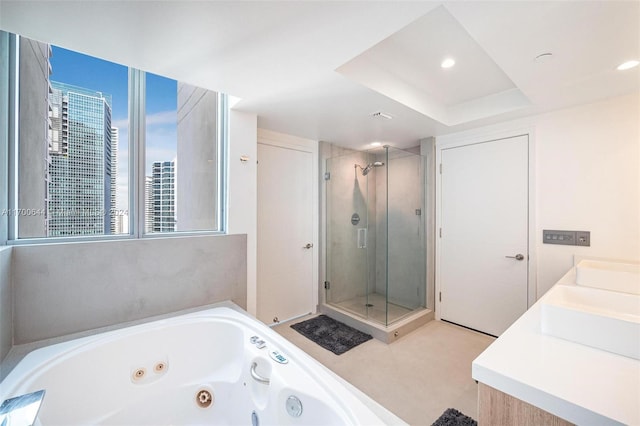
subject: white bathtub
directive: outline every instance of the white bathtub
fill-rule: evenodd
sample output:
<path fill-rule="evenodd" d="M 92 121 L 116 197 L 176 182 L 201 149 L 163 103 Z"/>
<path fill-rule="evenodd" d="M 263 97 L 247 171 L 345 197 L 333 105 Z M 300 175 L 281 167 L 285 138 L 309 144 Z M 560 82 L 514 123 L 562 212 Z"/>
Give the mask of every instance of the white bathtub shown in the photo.
<path fill-rule="evenodd" d="M 272 330 L 246 315 L 228 307 L 217 307 L 212 309 L 152 322 L 49 346 L 31 352 L 18 363 L 0 386 L 0 400 L 42 389 L 46 392 L 36 425 L 86 425 L 90 424 L 133 425 L 256 424 L 265 425 L 357 425 L 404 424 L 402 421 L 335 375 Z M 250 341 L 253 336 L 257 336 L 267 344 L 263 349 Z M 212 403 L 207 407 L 200 407 L 199 398 L 207 405 L 207 395 L 212 395 Z"/>

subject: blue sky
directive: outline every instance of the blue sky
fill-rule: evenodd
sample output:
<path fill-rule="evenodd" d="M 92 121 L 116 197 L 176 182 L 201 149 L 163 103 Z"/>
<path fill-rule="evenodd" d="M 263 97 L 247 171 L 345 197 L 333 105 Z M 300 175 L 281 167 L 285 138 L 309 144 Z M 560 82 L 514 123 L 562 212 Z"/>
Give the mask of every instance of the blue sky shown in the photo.
<path fill-rule="evenodd" d="M 51 80 L 74 85 L 112 95 L 112 125 L 119 128 L 118 171 L 117 180 L 118 190 L 116 207 L 128 210 L 128 67 L 53 46 L 52 47 L 52 56 L 50 60 L 52 68 Z M 150 174 L 150 165 L 155 161 L 172 161 L 176 156 L 176 129 L 177 85 L 176 81 L 148 73 L 146 77 L 146 124 L 146 164 L 147 174 Z"/>
<path fill-rule="evenodd" d="M 128 68 L 122 65 L 78 53 L 58 47 L 52 46 L 53 55 L 50 61 L 52 66 L 52 71 L 51 79 L 110 94 L 113 98 L 113 112 L 114 120 L 127 119 L 128 97 Z M 154 114 L 167 111 L 175 111 L 177 103 L 176 87 L 177 81 L 151 74 L 147 74 L 147 114 Z"/>

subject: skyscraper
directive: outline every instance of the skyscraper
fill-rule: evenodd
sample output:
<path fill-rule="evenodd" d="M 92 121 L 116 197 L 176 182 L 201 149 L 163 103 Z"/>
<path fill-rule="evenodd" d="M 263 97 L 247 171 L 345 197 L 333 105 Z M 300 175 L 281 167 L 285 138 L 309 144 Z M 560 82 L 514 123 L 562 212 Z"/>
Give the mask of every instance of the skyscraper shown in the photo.
<path fill-rule="evenodd" d="M 52 122 L 53 140 L 49 152 L 51 159 L 49 171 L 48 228 L 48 236 L 98 235 L 108 233 L 111 229 L 112 189 L 115 183 L 112 179 L 116 172 L 113 168 L 113 163 L 111 115 L 111 96 L 102 93 L 58 82 L 51 82 L 52 89 L 50 97 L 52 109 L 60 112 L 57 116 L 53 113 Z"/>
<path fill-rule="evenodd" d="M 119 134 L 118 135 L 119 128 L 111 126 L 111 164 L 110 190 L 111 194 L 110 203 L 111 208 L 110 217 L 110 234 L 117 234 L 122 233 L 122 229 L 118 230 L 116 219 L 120 214 L 113 214 L 113 210 L 117 208 L 117 184 L 116 180 L 118 164 L 117 157 L 118 152 Z"/>
<path fill-rule="evenodd" d="M 218 230 L 218 191 L 214 189 L 218 188 L 218 143 L 217 139 L 218 125 L 218 93 L 213 91 L 178 82 L 177 87 L 177 157 L 181 166 L 176 169 L 176 230 L 185 231 Z"/>
<path fill-rule="evenodd" d="M 145 233 L 149 233 L 153 232 L 153 224 L 154 226 L 153 217 L 153 182 L 153 178 L 149 176 L 145 176 L 145 195 L 144 199 L 145 207 Z"/>
<path fill-rule="evenodd" d="M 152 214 L 153 232 L 175 232 L 175 161 L 165 161 L 163 162 L 154 162 L 152 168 L 152 203 L 153 207 Z"/>
<path fill-rule="evenodd" d="M 18 179 L 20 187 L 18 194 L 18 207 L 38 213 L 31 215 L 22 215 L 18 217 L 18 238 L 45 237 L 47 232 L 46 201 L 48 197 L 48 173 L 50 161 L 49 155 L 53 135 L 50 118 L 53 112 L 49 99 L 49 95 L 51 91 L 50 80 L 51 69 L 50 62 L 52 51 L 49 45 L 20 36 L 19 55 L 19 120 Z"/>

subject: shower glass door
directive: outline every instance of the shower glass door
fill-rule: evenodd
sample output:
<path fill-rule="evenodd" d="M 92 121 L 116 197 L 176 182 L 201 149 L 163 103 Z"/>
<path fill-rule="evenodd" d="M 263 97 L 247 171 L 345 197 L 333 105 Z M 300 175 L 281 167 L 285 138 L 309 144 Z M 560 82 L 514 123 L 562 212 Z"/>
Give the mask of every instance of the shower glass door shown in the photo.
<path fill-rule="evenodd" d="M 397 149 L 389 148 L 387 155 L 387 181 L 386 192 L 387 196 L 384 221 L 387 227 L 386 261 L 387 305 L 387 319 L 386 324 L 390 324 L 408 315 L 412 312 L 426 306 L 426 240 L 425 235 L 424 204 L 424 158 L 417 153 Z"/>
<path fill-rule="evenodd" d="M 369 227 L 370 221 L 375 224 L 375 209 L 370 207 L 371 197 L 375 198 L 375 191 L 370 190 L 369 179 L 370 172 L 365 175 L 361 173 L 368 163 L 370 155 L 364 152 L 355 152 L 327 159 L 325 180 L 326 188 L 326 231 L 327 235 L 326 274 L 328 283 L 326 293 L 327 303 L 361 317 L 367 318 L 371 303 L 369 299 L 370 275 L 376 259 L 371 258 L 376 243 L 374 234 Z"/>
<path fill-rule="evenodd" d="M 354 152 L 327 159 L 325 167 L 326 205 L 326 303 L 334 307 L 382 325 L 389 325 L 426 306 L 426 270 L 424 207 L 424 158 L 415 152 L 385 147 L 365 152 Z"/>

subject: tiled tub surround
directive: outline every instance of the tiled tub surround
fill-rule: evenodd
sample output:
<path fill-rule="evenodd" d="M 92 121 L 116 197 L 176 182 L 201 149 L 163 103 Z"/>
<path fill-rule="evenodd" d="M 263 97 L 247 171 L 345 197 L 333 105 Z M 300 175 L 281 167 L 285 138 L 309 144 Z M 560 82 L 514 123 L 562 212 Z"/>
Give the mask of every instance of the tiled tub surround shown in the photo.
<path fill-rule="evenodd" d="M 14 246 L 12 256 L 14 345 L 16 345 L 122 323 L 222 301 L 229 299 L 245 309 L 247 272 L 246 235 L 215 235 L 211 236 L 157 238 L 75 243 Z"/>
<path fill-rule="evenodd" d="M 41 389 L 47 391 L 39 416 L 40 424 L 156 424 L 163 423 L 270 424 L 401 425 L 406 424 L 368 397 L 331 372 L 278 334 L 231 304 L 227 303 L 213 308 L 48 346 L 30 353 L 15 368 L 3 382 L 0 400 Z M 95 385 L 92 391 L 87 391 L 87 374 Z M 68 401 L 74 401 L 74 410 L 69 410 Z"/>

